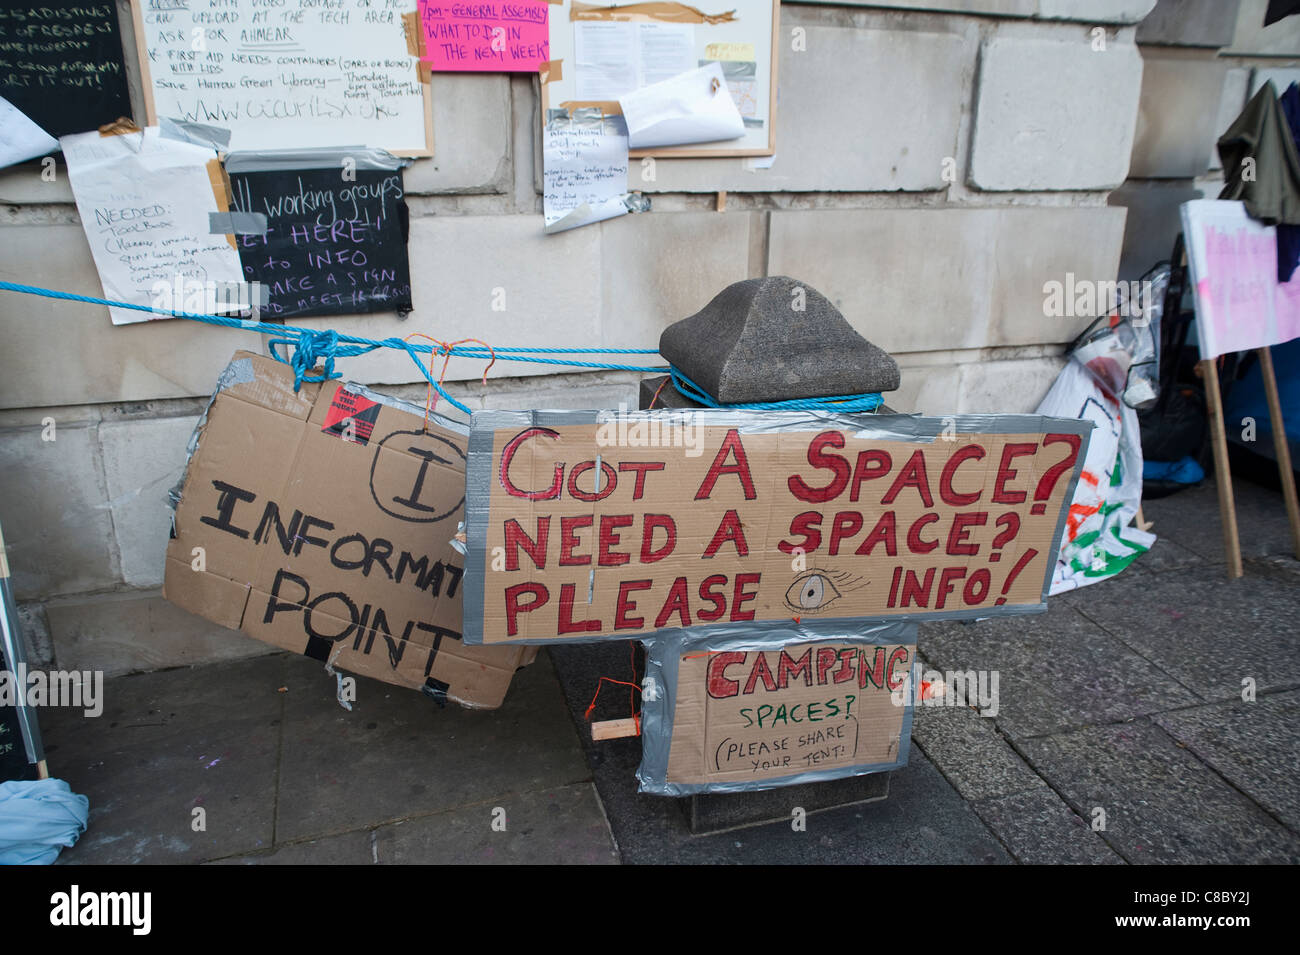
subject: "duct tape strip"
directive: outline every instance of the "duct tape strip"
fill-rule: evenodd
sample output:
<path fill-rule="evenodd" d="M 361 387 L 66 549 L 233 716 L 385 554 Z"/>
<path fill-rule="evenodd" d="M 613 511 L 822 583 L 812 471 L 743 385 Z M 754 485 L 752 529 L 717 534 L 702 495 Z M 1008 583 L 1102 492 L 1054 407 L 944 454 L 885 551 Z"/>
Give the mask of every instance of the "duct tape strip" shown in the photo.
<path fill-rule="evenodd" d="M 598 6 L 574 0 L 570 8 L 570 21 L 608 20 L 621 21 L 651 21 L 690 24 L 707 24 L 714 25 L 736 21 L 736 11 L 732 10 L 719 14 L 707 14 L 695 7 L 678 2 L 666 2 L 660 0 L 622 5 Z"/>
<path fill-rule="evenodd" d="M 344 170 L 395 171 L 411 164 L 411 160 L 397 157 L 382 149 L 357 145 L 307 149 L 239 151 L 229 153 L 224 161 L 226 174 L 235 174 L 329 168 Z"/>
<path fill-rule="evenodd" d="M 752 791 L 889 771 L 907 765 L 918 677 L 916 666 L 917 624 L 908 620 L 870 626 L 856 621 L 839 628 L 822 624 L 813 632 L 782 628 L 756 633 L 749 624 L 666 631 L 647 641 L 641 715 L 642 759 L 637 772 L 640 792 L 677 796 L 699 793 Z M 688 663 L 709 657 L 709 664 L 693 665 L 688 678 L 680 671 L 684 657 Z M 835 657 L 826 659 L 810 645 L 835 645 Z M 774 662 L 767 655 L 781 653 Z"/>
<path fill-rule="evenodd" d="M 268 220 L 264 213 L 230 211 L 232 212 L 209 212 L 209 234 L 240 235 L 256 234 L 263 235 L 267 232 Z"/>
<path fill-rule="evenodd" d="M 225 128 L 192 122 L 175 120 L 164 117 L 159 119 L 159 136 L 209 148 L 219 152 L 228 149 L 231 137 L 231 131 Z"/>
<path fill-rule="evenodd" d="M 423 31 L 420 21 L 420 11 L 418 10 L 403 14 L 402 18 L 408 54 L 417 58 L 416 71 L 421 83 L 431 83 L 431 71 L 428 63 L 424 61 L 427 56 L 427 48 Z"/>

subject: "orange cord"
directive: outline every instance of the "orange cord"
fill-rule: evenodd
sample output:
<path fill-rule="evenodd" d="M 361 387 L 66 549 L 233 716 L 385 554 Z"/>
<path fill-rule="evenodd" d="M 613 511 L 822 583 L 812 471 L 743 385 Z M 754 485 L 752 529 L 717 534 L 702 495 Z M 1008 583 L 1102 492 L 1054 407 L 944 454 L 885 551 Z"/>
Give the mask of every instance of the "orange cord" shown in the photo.
<path fill-rule="evenodd" d="M 407 335 L 404 340 L 408 341 L 413 338 L 423 338 L 435 346 L 430 352 L 428 373 L 429 383 L 426 390 L 426 410 L 423 429 L 428 432 L 429 416 L 436 407 L 438 398 L 434 396 L 432 381 L 433 358 L 439 354 L 445 355 L 444 364 L 437 383 L 441 387 L 445 382 L 445 377 L 454 348 L 458 345 L 469 343 L 479 344 L 489 351 L 491 358 L 481 377 L 482 383 L 486 386 L 486 376 L 496 361 L 495 350 L 491 345 L 478 339 L 470 338 L 450 343 L 445 342 L 419 332 Z"/>
<path fill-rule="evenodd" d="M 670 377 L 665 377 L 664 381 L 658 387 L 647 408 L 647 410 L 653 409 L 658 398 L 661 392 L 670 379 Z"/>
<path fill-rule="evenodd" d="M 637 692 L 641 692 L 641 687 L 634 683 L 630 683 L 612 678 L 603 676 L 599 678 L 596 692 L 592 700 L 584 714 L 584 719 L 589 721 L 596 704 L 599 694 L 604 682 L 609 682 L 630 687 Z M 640 730 L 640 713 L 634 713 L 633 717 L 639 736 Z"/>

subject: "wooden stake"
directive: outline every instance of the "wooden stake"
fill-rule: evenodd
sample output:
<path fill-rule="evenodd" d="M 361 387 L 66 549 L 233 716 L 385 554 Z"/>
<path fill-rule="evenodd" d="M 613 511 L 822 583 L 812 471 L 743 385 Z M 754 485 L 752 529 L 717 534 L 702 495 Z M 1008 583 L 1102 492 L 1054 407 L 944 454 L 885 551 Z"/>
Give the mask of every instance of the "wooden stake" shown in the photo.
<path fill-rule="evenodd" d="M 716 211 L 721 212 L 726 212 L 727 192 L 725 191 L 718 191 L 716 197 Z"/>
<path fill-rule="evenodd" d="M 630 737 L 639 735 L 638 721 L 634 718 L 627 718 L 592 723 L 592 740 L 597 741 L 610 739 Z"/>
<path fill-rule="evenodd" d="M 1297 495 L 1277 384 L 1270 349 L 1264 347 L 1257 349 L 1268 406 L 1275 451 L 1295 556 L 1300 559 L 1300 503 L 1297 499 Z"/>
<path fill-rule="evenodd" d="M 1204 383 L 1207 401 L 1207 414 L 1209 422 L 1225 551 L 1230 579 L 1243 577 L 1242 560 L 1227 451 L 1226 437 L 1217 367 L 1213 358 L 1199 361 L 1197 366 Z"/>

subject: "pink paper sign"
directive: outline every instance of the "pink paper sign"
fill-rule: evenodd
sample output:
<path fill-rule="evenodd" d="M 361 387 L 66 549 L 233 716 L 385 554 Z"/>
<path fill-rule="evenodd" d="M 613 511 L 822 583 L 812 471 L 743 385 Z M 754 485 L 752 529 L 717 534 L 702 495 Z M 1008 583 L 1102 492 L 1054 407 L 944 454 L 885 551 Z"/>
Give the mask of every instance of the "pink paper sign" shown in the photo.
<path fill-rule="evenodd" d="M 540 66 L 549 60 L 548 3 L 543 0 L 513 0 L 509 2 L 447 2 L 443 0 L 419 0 L 420 25 L 425 45 L 425 53 L 421 60 L 433 71 L 480 71 L 537 72 Z"/>
<path fill-rule="evenodd" d="M 1182 204 L 1181 211 L 1194 285 L 1197 326 L 1202 359 L 1277 344 L 1300 337 L 1300 269 L 1287 283 L 1278 283 L 1276 228 L 1251 220 L 1240 201 L 1196 200 Z"/>

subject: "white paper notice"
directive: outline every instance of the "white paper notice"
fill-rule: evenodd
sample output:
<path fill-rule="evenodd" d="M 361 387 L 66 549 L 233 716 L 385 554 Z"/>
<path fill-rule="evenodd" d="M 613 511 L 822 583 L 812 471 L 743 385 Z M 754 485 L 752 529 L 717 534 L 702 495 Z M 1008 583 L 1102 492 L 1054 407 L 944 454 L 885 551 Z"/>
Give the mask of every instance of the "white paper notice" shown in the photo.
<path fill-rule="evenodd" d="M 47 154 L 58 148 L 58 142 L 7 100 L 0 96 L 0 168 L 5 167 Z"/>
<path fill-rule="evenodd" d="M 578 21 L 573 23 L 577 99 L 584 101 L 612 101 L 632 91 L 677 75 L 698 66 L 694 50 L 694 26 L 689 24 L 646 22 Z"/>
<path fill-rule="evenodd" d="M 550 123 L 544 133 L 544 219 L 546 233 L 558 232 L 622 215 L 629 211 L 623 200 L 627 192 L 628 172 L 627 138 L 617 120 L 589 123 L 561 121 Z"/>
<path fill-rule="evenodd" d="M 160 136 L 157 126 L 138 133 L 107 137 L 93 132 L 63 136 L 60 141 L 79 213 L 107 299 L 149 306 L 166 299 L 176 311 L 207 311 L 188 307 L 186 301 L 201 300 L 217 286 L 242 282 L 239 258 L 224 234 L 210 234 L 209 214 L 218 211 L 205 163 L 217 156 L 212 149 Z M 159 317 L 143 311 L 110 308 L 113 324 L 137 323 Z"/>
<path fill-rule="evenodd" d="M 714 62 L 658 83 L 629 93 L 620 98 L 620 106 L 627 125 L 629 146 L 633 149 L 730 140 L 744 137 L 744 123 L 730 92 L 720 65 Z"/>

